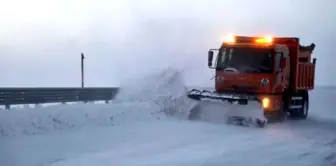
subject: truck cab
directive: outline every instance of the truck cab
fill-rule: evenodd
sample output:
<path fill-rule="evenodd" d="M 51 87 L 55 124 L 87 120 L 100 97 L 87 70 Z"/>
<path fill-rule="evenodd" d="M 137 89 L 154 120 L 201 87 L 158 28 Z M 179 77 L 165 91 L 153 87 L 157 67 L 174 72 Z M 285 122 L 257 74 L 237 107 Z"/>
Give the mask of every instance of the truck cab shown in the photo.
<path fill-rule="evenodd" d="M 281 88 L 276 88 L 280 85 L 288 84 L 288 80 L 276 79 L 282 75 L 286 75 L 285 68 L 288 58 L 288 48 L 284 45 L 272 43 L 272 38 L 255 38 L 254 42 L 250 40 L 241 42 L 223 42 L 220 48 L 219 48 L 214 67 L 212 67 L 213 50 L 209 50 L 209 67 L 216 70 L 216 76 L 215 87 L 217 92 L 225 92 L 244 93 L 253 94 L 264 93 L 269 94 L 281 92 Z M 241 39 L 241 37 L 237 39 Z"/>

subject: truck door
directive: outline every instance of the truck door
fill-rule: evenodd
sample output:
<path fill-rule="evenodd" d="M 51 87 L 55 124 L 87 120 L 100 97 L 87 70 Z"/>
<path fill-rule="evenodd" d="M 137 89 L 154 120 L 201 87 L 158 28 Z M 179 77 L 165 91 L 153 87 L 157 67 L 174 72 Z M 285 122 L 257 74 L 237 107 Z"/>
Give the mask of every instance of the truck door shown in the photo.
<path fill-rule="evenodd" d="M 287 74 L 288 74 L 286 69 L 288 64 L 287 62 L 286 65 L 287 66 L 281 66 L 281 59 L 285 57 L 289 58 L 288 57 L 288 54 L 287 54 L 283 52 L 276 52 L 275 57 L 275 88 L 275 92 L 282 92 L 283 88 L 286 87 L 286 86 L 288 82 L 286 78 L 287 78 Z"/>
<path fill-rule="evenodd" d="M 274 81 L 275 85 L 275 92 L 281 92 L 282 90 L 283 84 L 282 86 L 284 75 L 283 68 L 282 70 L 280 65 L 281 61 L 282 56 L 283 58 L 283 53 L 279 52 L 276 52 L 275 55 L 275 83 Z"/>

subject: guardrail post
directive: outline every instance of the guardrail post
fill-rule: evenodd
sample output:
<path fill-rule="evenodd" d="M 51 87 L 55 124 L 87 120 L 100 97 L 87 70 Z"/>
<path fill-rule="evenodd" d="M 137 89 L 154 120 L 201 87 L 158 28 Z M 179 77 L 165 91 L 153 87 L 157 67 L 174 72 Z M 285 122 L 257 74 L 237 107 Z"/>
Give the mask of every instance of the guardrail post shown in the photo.
<path fill-rule="evenodd" d="M 6 104 L 5 107 L 6 110 L 9 110 L 10 109 L 10 105 L 8 104 Z"/>
<path fill-rule="evenodd" d="M 83 53 L 81 53 L 81 87 L 84 88 L 84 60 L 85 58 Z"/>

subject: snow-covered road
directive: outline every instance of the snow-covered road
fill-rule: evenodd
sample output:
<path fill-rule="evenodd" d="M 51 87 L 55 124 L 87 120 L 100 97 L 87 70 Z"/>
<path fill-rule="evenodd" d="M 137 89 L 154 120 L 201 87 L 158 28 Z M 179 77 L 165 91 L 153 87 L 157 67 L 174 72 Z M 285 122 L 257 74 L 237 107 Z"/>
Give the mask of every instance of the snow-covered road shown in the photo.
<path fill-rule="evenodd" d="M 289 122 L 285 124 L 271 125 L 264 129 L 256 129 L 222 125 L 203 122 L 191 122 L 172 119 L 168 120 L 158 120 L 150 122 L 136 122 L 123 125 L 104 127 L 86 128 L 77 130 L 57 131 L 49 134 L 35 135 L 1 139 L 1 165 L 7 166 L 28 166 L 38 165 L 71 166 L 77 165 L 86 166 L 91 166 L 95 165 L 106 166 L 114 165 L 119 166 L 128 166 L 135 165 L 139 166 L 164 165 L 221 165 L 225 164 L 234 165 L 321 165 L 321 163 L 335 161 L 335 149 L 336 140 L 334 127 L 332 123 L 314 121 L 300 122 Z"/>
<path fill-rule="evenodd" d="M 136 99 L 137 95 L 124 95 L 129 93 L 124 92 L 119 99 L 112 104 L 82 104 L 64 105 L 35 109 L 20 109 L 7 112 L 0 112 L 0 166 L 7 166 L 154 166 L 163 166 L 238 165 L 266 165 L 325 166 L 336 164 L 336 105 L 333 101 L 336 96 L 336 89 L 317 89 L 311 93 L 311 112 L 307 121 L 293 121 L 289 120 L 281 124 L 270 124 L 264 129 L 242 127 L 217 123 L 184 120 L 180 118 L 166 116 L 163 112 L 176 109 L 171 102 L 166 103 L 167 98 L 160 100 L 152 100 L 165 96 L 167 92 L 173 98 L 171 94 L 180 82 L 170 78 L 172 73 L 168 73 L 169 77 L 162 82 L 170 82 L 168 86 L 161 84 L 155 88 L 169 89 L 166 91 L 160 91 L 160 95 L 155 95 L 159 91 L 151 92 L 147 89 L 146 94 L 151 97 L 141 97 L 141 101 Z M 180 107 L 187 107 L 180 103 Z M 154 88 L 153 84 L 148 86 Z"/>

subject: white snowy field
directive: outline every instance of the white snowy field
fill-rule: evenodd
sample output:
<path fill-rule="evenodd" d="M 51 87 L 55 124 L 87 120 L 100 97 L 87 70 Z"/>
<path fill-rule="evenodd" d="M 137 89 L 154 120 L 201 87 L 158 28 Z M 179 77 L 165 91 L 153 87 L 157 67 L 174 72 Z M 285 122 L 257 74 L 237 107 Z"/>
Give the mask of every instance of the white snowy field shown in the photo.
<path fill-rule="evenodd" d="M 179 77 L 179 73 L 171 68 L 158 74 L 148 76 L 140 80 L 130 81 L 127 85 L 123 86 L 117 100 L 110 104 L 83 104 L 59 105 L 43 108 L 26 108 L 0 112 L 0 166 L 155 166 L 189 166 L 256 165 L 261 166 L 266 165 L 287 166 L 291 165 L 300 166 L 329 166 L 336 164 L 336 88 L 318 88 L 311 92 L 310 114 L 308 119 L 304 121 L 295 121 L 289 120 L 280 124 L 269 124 L 265 129 L 243 127 L 228 125 L 219 121 L 214 122 L 190 121 L 186 120 L 186 111 L 193 103 L 184 96 L 186 88 Z M 134 81 L 136 86 L 132 85 Z"/>

